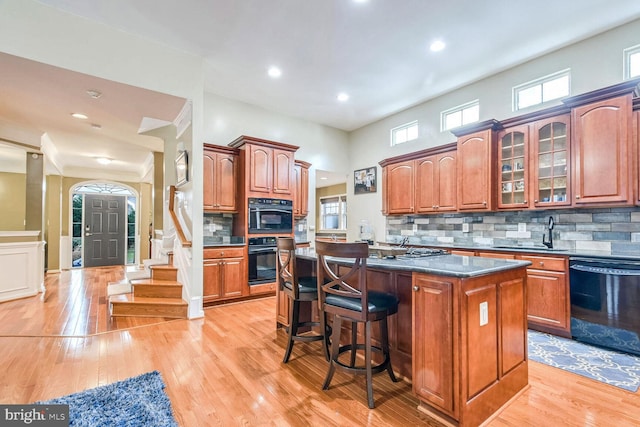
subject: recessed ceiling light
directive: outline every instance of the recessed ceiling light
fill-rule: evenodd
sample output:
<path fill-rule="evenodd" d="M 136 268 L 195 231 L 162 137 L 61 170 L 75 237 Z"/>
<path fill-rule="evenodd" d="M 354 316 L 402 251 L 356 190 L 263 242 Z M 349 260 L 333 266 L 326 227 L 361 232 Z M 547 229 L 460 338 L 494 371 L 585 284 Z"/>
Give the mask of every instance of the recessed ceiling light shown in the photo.
<path fill-rule="evenodd" d="M 72 117 L 79 119 L 83 119 L 83 120 L 88 118 L 88 116 L 84 114 L 80 113 L 71 113 Z"/>
<path fill-rule="evenodd" d="M 87 90 L 86 92 L 91 98 L 96 99 L 100 98 L 102 95 L 102 93 L 96 90 Z"/>
<path fill-rule="evenodd" d="M 273 78 L 277 78 L 281 76 L 282 72 L 278 67 L 273 66 L 268 69 L 268 75 Z"/>
<path fill-rule="evenodd" d="M 341 102 L 345 102 L 349 99 L 349 95 L 345 93 L 339 93 L 337 96 L 337 100 Z"/>
<path fill-rule="evenodd" d="M 432 42 L 430 46 L 430 50 L 434 52 L 438 52 L 443 50 L 445 48 L 446 44 L 441 40 L 437 40 L 433 42 Z"/>
<path fill-rule="evenodd" d="M 97 157 L 96 160 L 99 163 L 103 165 L 107 165 L 111 163 L 112 161 L 112 159 L 104 157 Z"/>
<path fill-rule="evenodd" d="M 325 176 L 323 176 L 319 178 L 321 179 L 319 180 L 326 180 L 329 178 Z"/>

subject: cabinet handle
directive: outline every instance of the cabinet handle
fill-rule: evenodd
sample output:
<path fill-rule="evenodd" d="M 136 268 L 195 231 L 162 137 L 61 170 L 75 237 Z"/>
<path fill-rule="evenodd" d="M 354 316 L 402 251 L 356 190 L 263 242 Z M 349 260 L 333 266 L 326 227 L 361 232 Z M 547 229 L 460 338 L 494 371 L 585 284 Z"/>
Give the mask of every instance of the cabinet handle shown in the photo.
<path fill-rule="evenodd" d="M 417 292 L 418 290 L 419 292 L 419 287 L 417 286 L 413 286 L 413 291 Z"/>

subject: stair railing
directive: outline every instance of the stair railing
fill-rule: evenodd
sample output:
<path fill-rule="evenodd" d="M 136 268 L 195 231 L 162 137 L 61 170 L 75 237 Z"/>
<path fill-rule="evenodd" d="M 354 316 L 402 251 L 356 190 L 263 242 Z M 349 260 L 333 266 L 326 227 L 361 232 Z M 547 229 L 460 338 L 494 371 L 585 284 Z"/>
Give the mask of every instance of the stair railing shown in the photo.
<path fill-rule="evenodd" d="M 176 234 L 180 242 L 182 247 L 191 247 L 192 243 L 187 237 L 182 227 L 182 223 L 179 218 L 180 213 L 175 211 L 176 205 L 175 207 L 176 189 L 172 184 L 169 188 L 169 213 L 174 225 L 176 232 Z"/>

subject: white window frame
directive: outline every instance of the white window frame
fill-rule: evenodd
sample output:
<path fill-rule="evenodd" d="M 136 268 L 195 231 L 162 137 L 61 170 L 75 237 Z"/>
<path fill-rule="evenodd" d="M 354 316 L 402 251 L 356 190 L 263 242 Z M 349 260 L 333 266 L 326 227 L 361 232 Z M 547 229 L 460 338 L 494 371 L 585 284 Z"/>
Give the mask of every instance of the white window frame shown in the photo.
<path fill-rule="evenodd" d="M 320 232 L 343 232 L 347 230 L 347 194 L 337 194 L 334 195 L 319 197 L 320 205 Z M 338 214 L 339 220 L 339 228 L 335 229 L 325 229 L 324 226 L 325 223 L 323 210 L 322 206 L 325 199 L 334 199 L 338 197 L 339 203 L 339 210 Z"/>
<path fill-rule="evenodd" d="M 571 94 L 571 69 L 569 68 L 547 75 L 513 87 L 512 90 L 512 104 L 513 111 L 518 111 L 545 104 L 545 103 L 562 98 Z M 567 94 L 558 97 L 550 98 L 545 98 L 544 91 L 544 84 L 552 82 L 564 78 L 564 76 L 568 78 Z M 523 107 L 519 107 L 519 93 L 538 86 L 539 86 L 541 91 L 541 102 Z"/>
<path fill-rule="evenodd" d="M 440 127 L 442 132 L 448 131 L 468 124 L 477 122 L 479 120 L 480 112 L 479 114 L 480 106 L 479 99 L 474 100 L 458 106 L 442 111 L 440 115 Z M 446 126 L 447 118 L 453 115 L 458 113 L 461 115 L 460 120 L 461 125 L 449 127 Z M 473 120 L 465 120 L 465 111 L 468 111 L 477 107 L 478 111 L 478 117 Z"/>
<path fill-rule="evenodd" d="M 414 119 L 414 121 L 395 127 L 390 130 L 390 142 L 391 146 L 393 146 L 416 140 L 419 135 L 418 121 Z M 409 132 L 410 129 L 415 128 L 415 137 L 409 139 L 408 137 L 403 141 L 398 141 L 398 136 L 400 132 L 405 131 Z"/>
<path fill-rule="evenodd" d="M 623 79 L 627 80 L 635 78 L 640 77 L 640 72 L 637 74 L 631 75 L 631 57 L 636 55 L 640 55 L 640 44 L 638 45 L 632 46 L 623 50 Z"/>

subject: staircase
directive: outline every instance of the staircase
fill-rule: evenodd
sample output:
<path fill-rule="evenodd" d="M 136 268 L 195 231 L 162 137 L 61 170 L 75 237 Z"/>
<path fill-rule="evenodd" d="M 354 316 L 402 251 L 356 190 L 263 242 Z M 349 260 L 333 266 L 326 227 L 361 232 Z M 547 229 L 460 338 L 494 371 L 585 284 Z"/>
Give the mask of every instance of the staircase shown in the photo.
<path fill-rule="evenodd" d="M 110 295 L 109 300 L 110 316 L 117 316 L 183 318 L 187 318 L 188 305 L 182 298 L 182 285 L 177 281 L 177 269 L 170 264 L 150 264 L 139 272 L 149 269 L 150 277 L 136 278 L 136 274 L 127 275 L 131 288 L 131 292 L 122 294 Z"/>

